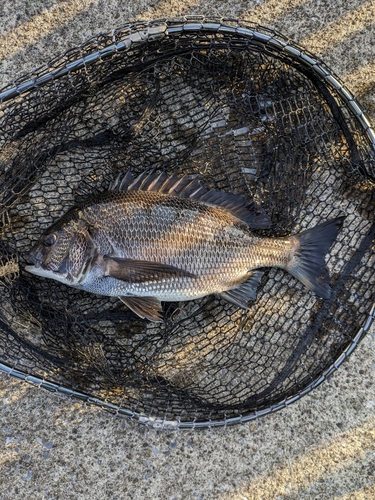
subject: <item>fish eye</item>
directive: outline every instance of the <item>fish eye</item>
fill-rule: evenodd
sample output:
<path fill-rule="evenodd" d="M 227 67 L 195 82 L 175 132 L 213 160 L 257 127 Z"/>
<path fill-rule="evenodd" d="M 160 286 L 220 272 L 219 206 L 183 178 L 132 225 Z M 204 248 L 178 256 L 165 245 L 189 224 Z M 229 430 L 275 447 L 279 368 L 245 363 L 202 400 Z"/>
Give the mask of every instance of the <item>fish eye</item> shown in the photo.
<path fill-rule="evenodd" d="M 46 246 L 51 246 L 56 242 L 57 238 L 55 234 L 51 234 L 49 235 L 48 235 L 44 238 L 43 243 Z"/>

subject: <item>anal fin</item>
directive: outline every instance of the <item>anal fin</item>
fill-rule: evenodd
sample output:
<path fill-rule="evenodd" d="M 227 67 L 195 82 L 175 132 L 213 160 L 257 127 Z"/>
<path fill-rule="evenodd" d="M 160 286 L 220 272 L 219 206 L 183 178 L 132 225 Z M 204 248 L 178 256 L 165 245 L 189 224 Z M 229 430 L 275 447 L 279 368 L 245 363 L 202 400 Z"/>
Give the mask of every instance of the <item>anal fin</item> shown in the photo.
<path fill-rule="evenodd" d="M 154 322 L 163 322 L 162 313 L 162 309 L 160 300 L 154 297 L 139 297 L 123 296 L 119 296 L 119 299 L 136 314 L 143 319 L 147 319 Z"/>
<path fill-rule="evenodd" d="M 255 300 L 257 295 L 257 289 L 259 285 L 261 278 L 263 275 L 263 271 L 253 271 L 250 275 L 248 279 L 235 288 L 226 291 L 220 294 L 221 297 L 235 305 L 244 309 L 248 309 L 247 302 L 251 300 Z"/>

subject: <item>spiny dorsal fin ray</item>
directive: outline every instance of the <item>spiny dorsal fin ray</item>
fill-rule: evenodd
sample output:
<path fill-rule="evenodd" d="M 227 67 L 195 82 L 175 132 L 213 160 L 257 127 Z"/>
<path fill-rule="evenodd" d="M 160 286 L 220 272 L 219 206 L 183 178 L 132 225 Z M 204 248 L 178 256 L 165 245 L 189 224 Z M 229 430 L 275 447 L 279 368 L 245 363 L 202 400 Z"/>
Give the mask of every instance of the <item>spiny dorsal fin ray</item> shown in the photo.
<path fill-rule="evenodd" d="M 126 174 L 120 173 L 115 180 L 109 187 L 109 191 L 117 191 L 126 190 L 129 185 L 134 179 L 132 174 L 130 170 L 128 170 Z"/>
<path fill-rule="evenodd" d="M 250 203 L 241 196 L 211 189 L 207 189 L 201 185 L 196 175 L 185 175 L 181 177 L 176 173 L 168 177 L 165 172 L 159 173 L 154 171 L 150 172 L 144 172 L 134 179 L 129 170 L 126 174 L 120 174 L 109 189 L 120 191 L 132 191 L 136 190 L 149 191 L 153 191 L 197 200 L 208 205 L 221 207 L 229 211 L 235 216 L 246 223 L 253 229 L 265 229 L 271 227 L 271 220 L 262 208 L 257 205 L 253 202 Z"/>

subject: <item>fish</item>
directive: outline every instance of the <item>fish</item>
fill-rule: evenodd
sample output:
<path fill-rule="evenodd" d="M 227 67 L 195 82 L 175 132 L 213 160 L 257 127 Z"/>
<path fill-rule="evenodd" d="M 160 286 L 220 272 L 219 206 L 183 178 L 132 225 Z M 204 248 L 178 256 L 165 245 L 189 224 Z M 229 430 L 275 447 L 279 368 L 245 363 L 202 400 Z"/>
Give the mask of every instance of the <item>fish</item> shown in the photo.
<path fill-rule="evenodd" d="M 258 287 L 266 267 L 275 267 L 283 269 L 299 280 L 310 290 L 323 299 L 329 299 L 331 295 L 330 279 L 325 257 L 341 229 L 345 216 L 336 217 L 298 234 L 282 237 L 263 237 L 258 231 L 270 228 L 273 223 L 264 209 L 253 201 L 235 194 L 204 188 L 197 176 L 173 174 L 169 176 L 164 172 L 145 172 L 136 177 L 129 171 L 119 175 L 106 191 L 81 200 L 45 231 L 26 256 L 25 271 L 41 277 L 53 279 L 72 287 L 103 296 L 116 296 L 140 318 L 156 322 L 163 321 L 162 302 L 190 301 L 214 294 L 240 308 L 249 309 L 248 303 L 256 300 Z"/>

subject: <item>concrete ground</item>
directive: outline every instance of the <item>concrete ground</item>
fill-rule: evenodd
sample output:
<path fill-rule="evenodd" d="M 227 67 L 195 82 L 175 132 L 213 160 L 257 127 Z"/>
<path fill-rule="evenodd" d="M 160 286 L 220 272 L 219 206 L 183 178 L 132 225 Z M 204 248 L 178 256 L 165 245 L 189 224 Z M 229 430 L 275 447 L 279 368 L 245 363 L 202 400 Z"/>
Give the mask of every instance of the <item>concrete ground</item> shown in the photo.
<path fill-rule="evenodd" d="M 70 499 L 241 500 L 312 499 L 369 500 L 375 497 L 375 330 L 373 327 L 357 350 L 328 381 L 298 402 L 275 414 L 237 427 L 200 432 L 159 433 L 102 411 L 0 375 L 0 500 L 17 499 Z M 278 30 L 317 54 L 348 84 L 375 124 L 375 0 L 211 0 L 201 3 L 197 0 L 171 1 L 133 0 L 1 0 L 0 5 L 0 87 L 95 34 L 118 26 L 136 18 L 147 19 L 197 13 L 237 17 L 248 19 Z"/>

